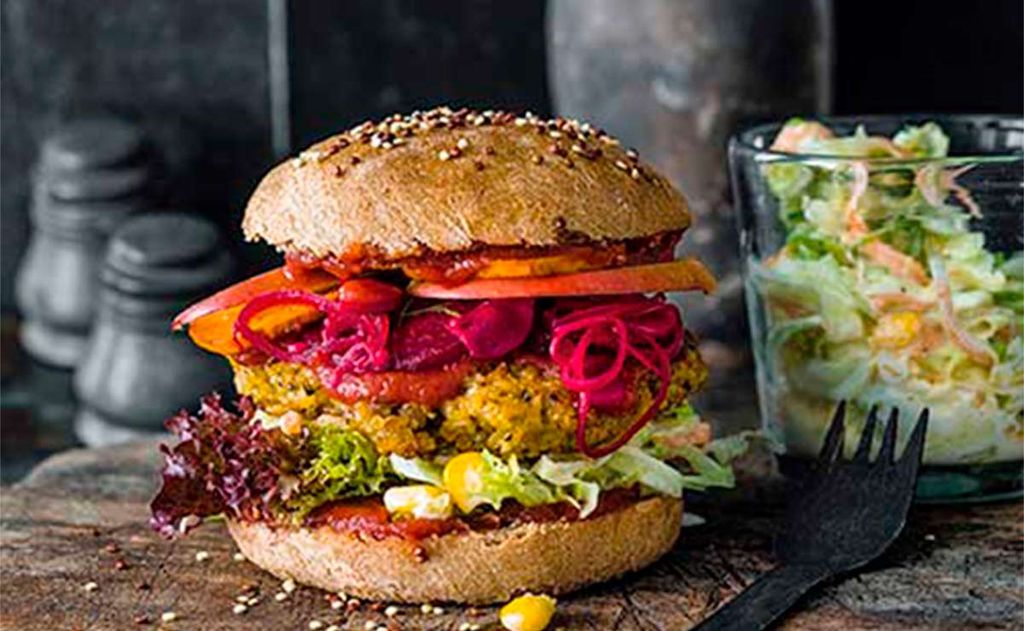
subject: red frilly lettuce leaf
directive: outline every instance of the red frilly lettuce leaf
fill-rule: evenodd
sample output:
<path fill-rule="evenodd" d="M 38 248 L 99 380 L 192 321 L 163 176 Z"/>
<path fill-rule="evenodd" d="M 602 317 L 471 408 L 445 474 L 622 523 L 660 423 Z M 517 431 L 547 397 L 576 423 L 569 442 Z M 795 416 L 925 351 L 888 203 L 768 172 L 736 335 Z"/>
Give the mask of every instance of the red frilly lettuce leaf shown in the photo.
<path fill-rule="evenodd" d="M 171 537 L 199 524 L 204 517 L 225 513 L 237 518 L 250 520 L 269 517 L 272 507 L 281 500 L 280 479 L 291 467 L 289 455 L 294 453 L 292 447 L 283 441 L 279 432 L 264 432 L 259 423 L 251 422 L 255 409 L 250 399 L 242 398 L 237 405 L 237 411 L 225 409 L 218 394 L 203 397 L 199 412 L 195 416 L 184 410 L 166 422 L 166 427 L 178 437 L 180 442 L 174 447 L 160 445 L 166 461 L 161 471 L 162 486 L 151 503 L 151 526 L 164 536 Z"/>

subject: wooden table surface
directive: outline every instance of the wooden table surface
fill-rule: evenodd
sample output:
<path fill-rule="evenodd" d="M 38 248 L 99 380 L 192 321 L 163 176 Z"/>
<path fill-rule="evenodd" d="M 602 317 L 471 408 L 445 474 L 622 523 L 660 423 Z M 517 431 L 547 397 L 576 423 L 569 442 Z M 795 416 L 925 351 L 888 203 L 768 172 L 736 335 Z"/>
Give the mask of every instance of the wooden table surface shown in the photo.
<path fill-rule="evenodd" d="M 442 613 L 423 614 L 418 607 L 402 606 L 392 619 L 365 603 L 351 613 L 331 608 L 323 592 L 301 587 L 282 603 L 273 598 L 281 583 L 247 562 L 232 560 L 235 549 L 222 524 L 211 522 L 176 542 L 166 542 L 147 529 L 147 501 L 155 490 L 158 456 L 152 442 L 101 450 L 73 450 L 50 458 L 17 485 L 3 488 L 0 498 L 0 630 L 195 629 L 199 630 L 306 629 L 314 619 L 346 629 L 363 629 L 367 621 L 390 622 L 395 629 L 457 630 L 464 621 L 494 629 L 495 609 L 470 610 L 444 605 Z M 904 536 L 882 560 L 858 576 L 828 586 L 811 596 L 780 627 L 784 629 L 1024 629 L 1024 511 L 1019 501 L 1007 504 L 949 507 L 916 507 Z M 690 500 L 687 510 L 704 516 L 706 524 L 685 528 L 679 544 L 668 557 L 647 571 L 561 599 L 552 629 L 687 629 L 771 566 L 770 541 L 779 511 L 779 479 L 763 472 L 747 481 L 741 493 Z M 234 599 L 248 586 L 258 589 L 260 602 L 243 614 L 233 614 Z M 159 619 L 164 611 L 175 611 L 178 619 L 166 624 Z M 210 553 L 205 563 L 195 560 L 198 551 Z"/>

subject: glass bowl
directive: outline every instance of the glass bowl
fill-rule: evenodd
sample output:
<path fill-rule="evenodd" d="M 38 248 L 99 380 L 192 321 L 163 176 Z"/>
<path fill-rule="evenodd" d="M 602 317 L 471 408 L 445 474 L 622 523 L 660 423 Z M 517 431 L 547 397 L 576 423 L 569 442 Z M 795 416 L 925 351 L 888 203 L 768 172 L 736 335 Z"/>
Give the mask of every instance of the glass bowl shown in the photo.
<path fill-rule="evenodd" d="M 737 204 L 745 287 L 763 428 L 780 449 L 783 472 L 796 472 L 817 454 L 837 402 L 848 401 L 846 448 L 853 450 L 870 408 L 877 406 L 883 420 L 894 408 L 900 410 L 902 442 L 922 409 L 929 408 L 930 421 L 917 499 L 924 501 L 961 501 L 1019 496 L 1024 486 L 1024 154 L 1024 119 L 994 116 L 884 116 L 819 119 L 838 136 L 856 135 L 890 138 L 787 144 L 817 152 L 799 153 L 771 149 L 783 123 L 752 127 L 731 139 L 729 155 L 734 198 Z M 822 133 L 823 128 L 805 124 L 796 135 Z"/>

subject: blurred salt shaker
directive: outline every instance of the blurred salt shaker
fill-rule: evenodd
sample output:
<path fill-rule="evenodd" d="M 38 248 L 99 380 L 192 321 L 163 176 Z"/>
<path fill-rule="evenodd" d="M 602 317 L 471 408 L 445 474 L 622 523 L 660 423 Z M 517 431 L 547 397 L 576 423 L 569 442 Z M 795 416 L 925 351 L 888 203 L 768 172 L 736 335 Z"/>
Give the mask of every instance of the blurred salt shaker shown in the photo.
<path fill-rule="evenodd" d="M 227 284 L 234 270 L 233 261 L 212 222 L 182 212 L 136 217 L 114 233 L 110 241 L 101 275 L 102 287 L 99 312 L 85 356 L 74 376 L 74 387 L 82 405 L 75 419 L 75 432 L 85 444 L 92 446 L 117 443 L 161 431 L 164 419 L 182 408 L 193 408 L 198 397 L 210 391 L 230 389 L 230 373 L 223 359 L 197 348 L 185 335 L 170 332 L 171 318 L 190 303 Z"/>
<path fill-rule="evenodd" d="M 141 129 L 117 118 L 92 118 L 71 121 L 43 142 L 34 175 L 30 214 L 34 229 L 16 278 L 17 303 L 23 317 L 20 332 L 22 346 L 33 357 L 47 364 L 62 368 L 74 368 L 83 353 L 98 303 L 100 269 L 105 246 L 111 232 L 129 217 L 153 207 L 157 166 L 151 146 Z"/>

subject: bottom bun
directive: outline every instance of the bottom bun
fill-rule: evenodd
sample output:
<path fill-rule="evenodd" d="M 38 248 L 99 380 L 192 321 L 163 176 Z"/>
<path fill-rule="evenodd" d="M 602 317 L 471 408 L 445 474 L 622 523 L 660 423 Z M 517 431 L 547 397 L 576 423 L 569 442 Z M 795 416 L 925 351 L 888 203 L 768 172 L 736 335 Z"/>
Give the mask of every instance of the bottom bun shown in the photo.
<path fill-rule="evenodd" d="M 335 531 L 331 527 L 289 528 L 229 520 L 228 527 L 242 553 L 254 563 L 278 577 L 366 599 L 416 603 L 442 601 L 476 604 L 502 602 L 521 592 L 563 593 L 652 564 L 673 546 L 680 532 L 683 504 L 681 499 L 654 497 L 592 519 L 521 524 L 496 530 L 453 533 L 413 542 L 393 537 L 377 540 Z"/>

